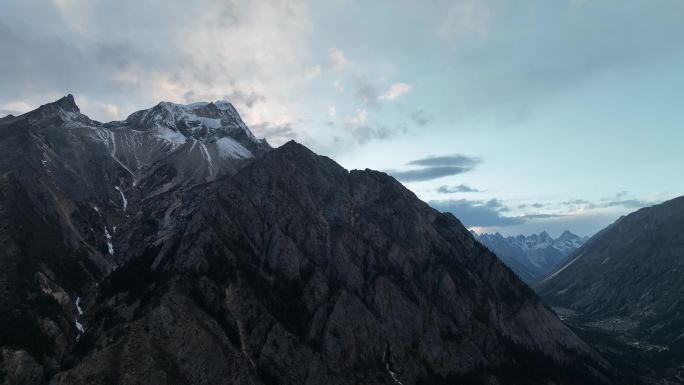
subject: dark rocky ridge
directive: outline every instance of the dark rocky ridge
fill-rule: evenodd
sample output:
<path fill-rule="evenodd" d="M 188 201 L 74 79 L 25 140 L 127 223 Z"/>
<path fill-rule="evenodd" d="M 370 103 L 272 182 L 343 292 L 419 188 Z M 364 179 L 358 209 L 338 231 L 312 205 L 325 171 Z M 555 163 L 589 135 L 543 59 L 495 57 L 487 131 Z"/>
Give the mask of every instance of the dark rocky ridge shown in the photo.
<path fill-rule="evenodd" d="M 124 155 L 125 134 L 116 138 L 117 150 L 112 152 L 112 142 L 90 142 L 87 133 L 119 130 L 51 105 L 0 124 L 0 181 L 1 259 L 2 355 L 0 379 L 7 383 L 90 384 L 94 383 L 241 384 L 418 384 L 463 383 L 487 384 L 608 383 L 616 381 L 611 369 L 551 313 L 531 291 L 452 216 L 434 211 L 387 174 L 371 171 L 350 171 L 294 142 L 231 164 L 222 174 L 181 180 L 179 170 L 192 171 L 184 161 L 171 161 L 192 143 L 170 149 L 167 155 L 138 164 Z M 128 199 L 127 208 L 121 206 L 122 195 L 111 186 L 118 186 Z M 110 231 L 113 255 L 101 230 Z"/>

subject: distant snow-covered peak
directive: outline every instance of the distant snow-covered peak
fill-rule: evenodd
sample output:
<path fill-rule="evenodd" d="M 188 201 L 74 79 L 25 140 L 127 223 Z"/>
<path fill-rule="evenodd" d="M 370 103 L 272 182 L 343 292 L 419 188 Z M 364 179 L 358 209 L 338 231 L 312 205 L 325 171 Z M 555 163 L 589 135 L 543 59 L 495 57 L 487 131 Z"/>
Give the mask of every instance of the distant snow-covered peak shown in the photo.
<path fill-rule="evenodd" d="M 587 239 L 578 236 L 566 230 L 558 238 L 553 239 L 545 230 L 538 234 L 510 236 L 505 237 L 498 233 L 484 233 L 477 236 L 477 238 L 488 243 L 495 242 L 500 243 L 504 242 L 510 246 L 518 248 L 522 250 L 538 250 L 542 249 L 553 248 L 565 253 L 575 249 L 582 245 Z"/>

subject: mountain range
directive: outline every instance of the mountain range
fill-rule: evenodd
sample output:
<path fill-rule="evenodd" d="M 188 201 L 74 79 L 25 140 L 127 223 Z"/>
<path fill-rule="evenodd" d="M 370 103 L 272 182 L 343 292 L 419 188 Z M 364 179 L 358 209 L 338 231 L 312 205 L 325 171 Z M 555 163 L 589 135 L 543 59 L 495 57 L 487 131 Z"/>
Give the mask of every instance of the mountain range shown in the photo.
<path fill-rule="evenodd" d="M 532 283 L 552 271 L 564 258 L 582 245 L 589 238 L 578 236 L 568 231 L 564 231 L 558 238 L 554 239 L 544 231 L 538 234 L 511 236 L 505 237 L 499 233 L 490 233 L 474 234 L 476 239 L 492 251 L 526 283 Z"/>
<path fill-rule="evenodd" d="M 613 356 L 614 362 L 623 362 L 624 370 L 649 378 L 661 378 L 663 384 L 684 383 L 684 306 L 684 196 L 654 206 L 644 208 L 621 218 L 593 237 L 573 253 L 553 272 L 536 285 L 536 290 L 548 304 L 553 305 L 565 321 L 608 357 Z"/>
<path fill-rule="evenodd" d="M 254 137 L 231 104 L 223 101 L 182 105 L 163 102 L 120 121 L 101 123 L 82 115 L 71 95 L 24 114 L 0 119 L 0 382 L 7 384 L 583 384 L 619 383 L 621 374 L 559 320 L 537 295 L 464 228 L 453 215 L 435 211 L 387 174 L 370 170 L 349 170 L 293 141 L 274 149 L 265 141 Z"/>

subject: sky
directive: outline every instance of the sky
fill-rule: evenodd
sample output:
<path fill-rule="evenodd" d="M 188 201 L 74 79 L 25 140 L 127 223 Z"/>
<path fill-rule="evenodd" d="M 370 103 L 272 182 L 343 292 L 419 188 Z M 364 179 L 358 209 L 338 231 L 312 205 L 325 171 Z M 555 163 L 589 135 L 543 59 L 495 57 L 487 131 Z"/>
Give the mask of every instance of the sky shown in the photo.
<path fill-rule="evenodd" d="M 293 139 L 351 169 L 378 169 L 389 173 L 436 209 L 452 212 L 470 229 L 509 235 L 546 231 L 555 237 L 565 230 L 589 236 L 629 212 L 684 194 L 684 113 L 684 2 L 679 0 L 437 1 L 363 1 L 117 0 L 0 0 L 0 115 L 22 113 L 72 92 L 82 112 L 99 121 L 118 120 L 163 100 L 179 103 L 225 99 L 233 103 L 254 133 L 276 146 Z"/>

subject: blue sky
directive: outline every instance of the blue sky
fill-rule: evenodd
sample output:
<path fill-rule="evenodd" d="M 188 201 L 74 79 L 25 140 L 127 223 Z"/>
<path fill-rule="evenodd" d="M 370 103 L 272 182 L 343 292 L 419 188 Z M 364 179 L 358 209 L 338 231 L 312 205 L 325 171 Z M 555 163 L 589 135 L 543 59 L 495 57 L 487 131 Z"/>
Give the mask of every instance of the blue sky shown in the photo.
<path fill-rule="evenodd" d="M 587 236 L 633 210 L 683 194 L 684 136 L 684 2 L 678 0 L 622 1 L 365 1 L 187 1 L 4 0 L 0 14 L 0 51 L 13 54 L 0 62 L 0 114 L 22 112 L 71 92 L 84 113 L 101 121 L 118 119 L 163 100 L 186 103 L 203 100 L 227 99 L 234 103 L 257 136 L 266 137 L 275 146 L 293 138 L 349 168 L 373 168 L 390 172 L 423 199 L 439 209 L 454 212 L 468 227 L 511 234 L 548 231 L 554 236 L 566 229 Z"/>

